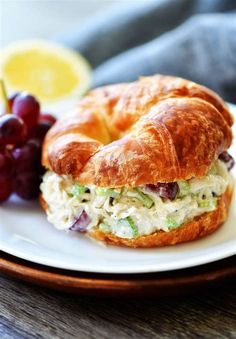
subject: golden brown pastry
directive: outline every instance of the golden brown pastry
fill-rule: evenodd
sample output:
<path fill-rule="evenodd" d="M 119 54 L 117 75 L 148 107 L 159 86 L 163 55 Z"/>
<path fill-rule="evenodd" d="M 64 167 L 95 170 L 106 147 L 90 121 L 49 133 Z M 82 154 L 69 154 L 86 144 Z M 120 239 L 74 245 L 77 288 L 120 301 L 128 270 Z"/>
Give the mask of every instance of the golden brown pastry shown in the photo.
<path fill-rule="evenodd" d="M 56 227 L 86 233 L 95 238 L 118 246 L 145 247 L 160 246 L 193 240 L 212 232 L 225 221 L 231 196 L 232 184 L 228 170 L 233 164 L 233 159 L 225 152 L 232 143 L 232 117 L 222 99 L 212 91 L 195 83 L 180 78 L 158 75 L 151 77 L 145 77 L 134 83 L 112 85 L 91 91 L 70 114 L 57 122 L 47 135 L 43 149 L 43 165 L 49 170 L 45 176 L 41 189 L 50 222 L 54 223 Z"/>

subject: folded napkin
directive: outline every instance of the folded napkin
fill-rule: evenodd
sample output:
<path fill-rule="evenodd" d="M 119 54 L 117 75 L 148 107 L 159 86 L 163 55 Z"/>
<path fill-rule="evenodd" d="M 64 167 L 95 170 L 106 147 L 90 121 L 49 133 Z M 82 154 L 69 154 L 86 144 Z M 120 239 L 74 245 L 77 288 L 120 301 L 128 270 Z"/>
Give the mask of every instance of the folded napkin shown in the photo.
<path fill-rule="evenodd" d="M 203 84 L 213 89 L 229 101 L 236 102 L 236 0 L 170 0 L 142 1 L 138 0 L 113 6 L 106 11 L 92 19 L 74 31 L 59 37 L 60 41 L 82 53 L 90 62 L 94 69 L 94 86 L 126 81 L 132 81 L 143 75 L 150 75 L 158 73 L 181 76 Z"/>

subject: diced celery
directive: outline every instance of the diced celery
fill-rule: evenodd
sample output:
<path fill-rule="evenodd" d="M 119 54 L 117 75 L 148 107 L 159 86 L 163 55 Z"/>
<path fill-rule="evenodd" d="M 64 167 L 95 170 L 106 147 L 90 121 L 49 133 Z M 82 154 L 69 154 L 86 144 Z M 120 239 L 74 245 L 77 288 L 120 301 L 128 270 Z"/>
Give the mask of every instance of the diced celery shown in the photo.
<path fill-rule="evenodd" d="M 99 225 L 99 229 L 101 232 L 108 233 L 110 232 L 110 226 L 104 223 L 100 223 Z"/>
<path fill-rule="evenodd" d="M 86 191 L 86 187 L 78 183 L 76 183 L 72 186 L 70 194 L 71 193 L 72 195 L 78 197 L 76 196 L 80 196 L 83 195 Z"/>
<path fill-rule="evenodd" d="M 172 230 L 180 226 L 180 224 L 176 222 L 176 220 L 172 217 L 168 216 L 166 220 L 166 224 L 170 230 Z"/>
<path fill-rule="evenodd" d="M 134 237 L 136 237 L 138 234 L 138 229 L 133 220 L 131 217 L 128 217 L 126 218 L 129 224 L 132 229 Z"/>
<path fill-rule="evenodd" d="M 133 220 L 129 215 L 128 217 L 127 217 L 123 219 L 119 219 L 119 221 L 118 221 L 121 225 L 128 226 L 132 229 L 133 235 L 135 237 L 139 236 L 138 235 L 138 229 Z"/>
<path fill-rule="evenodd" d="M 213 209 L 217 207 L 217 198 L 213 198 L 204 200 L 198 202 L 198 206 L 201 208 L 211 208 Z"/>
<path fill-rule="evenodd" d="M 178 181 L 179 191 L 179 197 L 183 197 L 189 194 L 190 190 L 190 184 L 186 181 Z"/>
<path fill-rule="evenodd" d="M 150 209 L 154 204 L 153 200 L 146 194 L 145 194 L 142 192 L 137 188 L 135 189 L 134 189 L 137 193 L 136 199 L 137 198 L 146 208 Z"/>
<path fill-rule="evenodd" d="M 115 198 L 119 196 L 119 193 L 114 190 L 115 189 L 108 188 L 98 187 L 97 189 L 96 187 L 96 192 L 98 196 L 102 196 Z"/>

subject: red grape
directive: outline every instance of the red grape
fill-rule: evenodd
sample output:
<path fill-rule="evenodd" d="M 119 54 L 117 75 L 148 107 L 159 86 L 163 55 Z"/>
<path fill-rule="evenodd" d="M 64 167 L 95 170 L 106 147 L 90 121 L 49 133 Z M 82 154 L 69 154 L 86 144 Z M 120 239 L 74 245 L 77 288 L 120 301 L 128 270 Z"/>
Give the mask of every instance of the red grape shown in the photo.
<path fill-rule="evenodd" d="M 22 142 L 25 137 L 26 133 L 26 129 L 22 120 L 18 117 L 11 114 L 6 114 L 0 117 L 0 144 L 4 145 L 11 144 L 16 144 L 20 142 Z"/>
<path fill-rule="evenodd" d="M 14 170 L 13 164 L 13 160 L 9 153 L 4 152 L 0 152 L 0 178 L 4 178 L 6 179 L 10 178 Z"/>
<path fill-rule="evenodd" d="M 33 149 L 39 156 L 40 158 L 41 152 L 41 143 L 39 139 L 37 139 L 31 138 L 33 139 L 29 139 L 26 144 L 27 145 Z"/>
<path fill-rule="evenodd" d="M 228 170 L 230 171 L 233 168 L 235 164 L 235 162 L 232 156 L 226 151 L 225 151 L 219 155 L 219 159 L 223 161 L 226 165 Z"/>
<path fill-rule="evenodd" d="M 21 173 L 27 171 L 36 171 L 40 169 L 40 149 L 35 145 L 26 143 L 23 147 L 19 148 L 19 147 L 14 149 L 12 153 L 12 155 L 15 161 L 15 166 L 17 173 Z"/>
<path fill-rule="evenodd" d="M 19 94 L 19 92 L 16 92 L 12 94 L 8 99 L 9 106 L 11 111 L 12 111 L 13 102 L 14 102 L 16 98 Z"/>
<path fill-rule="evenodd" d="M 40 175 L 43 175 L 45 173 L 45 169 L 41 164 L 41 141 L 38 139 L 29 139 L 26 144 L 27 146 L 32 148 L 32 149 L 38 156 L 38 165 L 37 169 Z"/>
<path fill-rule="evenodd" d="M 145 186 L 151 191 L 158 194 L 161 198 L 167 199 L 174 200 L 178 192 L 178 184 L 175 182 L 171 182 L 169 183 L 165 183 L 149 184 Z"/>
<path fill-rule="evenodd" d="M 43 122 L 42 121 L 51 123 L 52 125 L 56 122 L 56 118 L 50 114 L 40 114 L 39 118 L 39 122 Z"/>
<path fill-rule="evenodd" d="M 83 233 L 87 232 L 87 228 L 91 221 L 90 217 L 88 215 L 84 209 L 81 213 L 70 228 L 71 231 L 75 231 L 78 232 Z"/>
<path fill-rule="evenodd" d="M 12 187 L 11 180 L 10 180 L 6 178 L 0 177 L 0 203 L 1 203 L 7 200 L 10 196 L 12 192 Z"/>
<path fill-rule="evenodd" d="M 44 138 L 49 129 L 52 127 L 52 123 L 45 121 L 41 121 L 32 128 L 30 132 L 30 136 L 31 138 L 40 139 L 38 140 L 43 141 Z"/>
<path fill-rule="evenodd" d="M 38 122 L 39 116 L 40 106 L 38 102 L 33 96 L 23 92 L 23 93 L 18 94 L 14 101 L 13 104 L 12 110 L 14 114 L 18 116 L 24 121 L 26 125 L 29 130 Z"/>
<path fill-rule="evenodd" d="M 14 189 L 16 194 L 21 198 L 26 200 L 30 200 L 38 197 L 39 193 L 40 177 L 37 172 L 25 172 L 17 175 L 14 182 Z"/>

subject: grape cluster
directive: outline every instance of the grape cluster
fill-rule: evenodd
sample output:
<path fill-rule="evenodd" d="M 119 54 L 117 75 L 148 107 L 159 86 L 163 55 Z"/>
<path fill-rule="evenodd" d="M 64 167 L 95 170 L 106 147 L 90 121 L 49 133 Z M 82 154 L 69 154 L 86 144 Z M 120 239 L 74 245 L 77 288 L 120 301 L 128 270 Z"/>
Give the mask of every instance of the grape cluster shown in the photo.
<path fill-rule="evenodd" d="M 8 199 L 13 192 L 23 199 L 29 200 L 38 197 L 41 178 L 44 171 L 41 165 L 41 148 L 43 140 L 47 132 L 55 122 L 56 120 L 51 114 L 40 114 L 40 104 L 33 96 L 24 92 L 13 94 L 9 99 L 7 99 L 8 106 L 13 114 L 6 113 L 0 116 L 0 203 Z"/>

